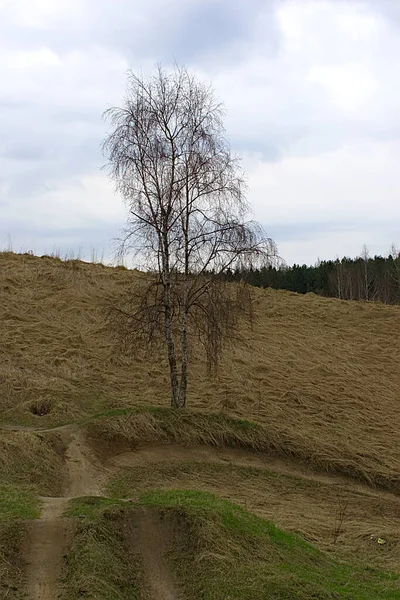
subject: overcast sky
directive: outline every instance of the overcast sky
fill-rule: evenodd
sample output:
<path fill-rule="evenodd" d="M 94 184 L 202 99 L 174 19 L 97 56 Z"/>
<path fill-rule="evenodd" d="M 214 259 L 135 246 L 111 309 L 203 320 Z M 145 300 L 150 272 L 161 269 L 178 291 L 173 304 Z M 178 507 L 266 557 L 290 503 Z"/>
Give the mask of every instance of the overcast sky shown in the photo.
<path fill-rule="evenodd" d="M 387 254 L 392 243 L 400 245 L 400 0 L 280 0 L 0 0 L 0 247 L 40 253 L 81 249 L 86 257 L 92 247 L 107 260 L 112 256 L 112 244 L 124 223 L 124 207 L 102 170 L 100 145 L 107 127 L 100 116 L 107 107 L 123 102 L 127 69 L 148 72 L 159 62 L 168 68 L 174 60 L 211 82 L 227 109 L 226 128 L 234 150 L 242 155 L 255 216 L 278 245 L 280 255 L 289 263 L 309 263 L 342 255 L 357 256 L 365 243 L 373 254 Z"/>

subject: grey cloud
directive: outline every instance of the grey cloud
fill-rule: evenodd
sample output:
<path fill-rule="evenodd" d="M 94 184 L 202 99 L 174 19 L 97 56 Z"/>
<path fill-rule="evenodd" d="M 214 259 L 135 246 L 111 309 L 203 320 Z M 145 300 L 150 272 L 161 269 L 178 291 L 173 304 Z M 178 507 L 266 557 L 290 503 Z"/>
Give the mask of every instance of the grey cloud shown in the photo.
<path fill-rule="evenodd" d="M 240 58 L 242 50 L 241 43 L 251 40 L 254 35 L 254 26 L 260 13 L 268 13 L 268 30 L 265 31 L 265 35 L 268 40 L 268 49 L 270 57 L 276 55 L 280 45 L 280 36 L 273 10 L 275 2 L 263 2 L 253 1 L 241 4 L 219 0 L 212 2 L 205 2 L 187 3 L 185 18 L 175 26 L 175 34 L 169 42 L 170 46 L 168 52 L 189 61 L 203 56 L 211 57 L 214 61 L 218 53 L 218 62 L 223 62 L 225 57 L 223 52 L 226 47 L 237 46 L 237 50 L 232 49 L 231 59 Z"/>
<path fill-rule="evenodd" d="M 30 102 L 15 98 L 0 97 L 0 109 L 3 110 L 17 111 L 24 110 L 31 107 L 33 105 Z"/>
<path fill-rule="evenodd" d="M 400 3 L 396 0 L 366 0 L 361 4 L 364 4 L 372 11 L 383 16 L 389 23 L 396 26 L 400 26 Z"/>
<path fill-rule="evenodd" d="M 22 141 L 20 142 L 10 142 L 4 146 L 3 150 L 0 149 L 0 157 L 6 159 L 22 161 L 41 161 L 49 158 L 49 150 L 42 146 L 34 145 Z"/>
<path fill-rule="evenodd" d="M 35 108 L 34 110 L 21 110 L 17 120 L 12 117 L 12 111 L 4 110 L 0 119 L 0 125 L 2 132 L 2 140 L 0 144 L 0 159 L 2 163 L 0 179 L 7 181 L 10 196 L 31 195 L 60 179 L 64 180 L 69 176 L 77 177 L 81 174 L 99 170 L 103 163 L 100 146 L 105 127 L 101 119 L 100 111 L 93 110 L 91 120 L 87 121 L 78 108 L 68 114 L 63 113 L 48 115 Z"/>
<path fill-rule="evenodd" d="M 175 59 L 186 63 L 198 59 L 203 55 L 213 55 L 229 45 L 234 45 L 252 38 L 254 25 L 260 13 L 269 13 L 269 27 L 265 34 L 270 41 L 271 55 L 275 54 L 279 45 L 279 34 L 273 11 L 276 0 L 250 0 L 245 3 L 233 3 L 228 0 L 196 0 L 189 2 L 174 0 L 168 3 L 125 0 L 113 3 L 108 0 L 85 0 L 80 3 L 72 3 L 70 10 L 48 27 L 27 25 L 20 31 L 21 37 L 17 38 L 6 25 L 0 27 L 0 34 L 10 48 L 15 50 L 28 49 L 39 49 L 46 45 L 61 53 L 73 50 L 86 50 L 95 44 L 124 55 L 132 64 L 144 59 L 171 61 Z M 224 58 L 220 54 L 219 61 Z"/>
<path fill-rule="evenodd" d="M 112 100 L 102 59 L 102 51 L 96 50 L 89 62 L 70 63 L 62 56 L 62 62 L 40 71 L 38 80 L 33 70 L 31 77 L 15 87 L 28 98 L 20 99 L 14 94 L 4 96 L 0 101 L 0 127 L 2 132 L 1 155 L 3 160 L 7 159 L 7 173 L 10 194 L 14 197 L 23 193 L 30 195 L 52 183 L 55 179 L 99 169 L 104 164 L 99 148 L 106 128 L 101 118 L 102 109 L 107 108 L 107 100 Z M 148 3 L 134 3 L 123 0 L 117 6 L 105 0 L 87 0 L 76 6 L 81 6 L 80 20 L 68 14 L 64 15 L 64 21 L 57 20 L 52 26 L 35 27 L 26 25 L 17 30 L 0 24 L 1 44 L 7 42 L 7 50 L 13 49 L 13 41 L 19 40 L 14 49 L 23 47 L 41 49 L 47 46 L 52 51 L 58 52 L 85 51 L 94 46 L 119 51 L 124 58 L 134 57 L 134 62 L 147 55 L 167 62 L 175 58 L 184 62 L 200 60 L 202 55 L 213 55 L 217 52 L 220 60 L 222 48 L 252 37 L 254 23 L 260 13 L 267 11 L 271 17 L 268 21 L 272 52 L 277 48 L 276 22 L 272 16 L 273 0 L 266 3 L 259 0 L 233 5 L 226 0 L 186 2 L 171 2 L 169 8 L 157 11 Z M 271 143 L 269 148 L 264 147 L 264 153 L 274 160 L 278 158 L 277 150 Z M 41 162 L 33 170 L 27 162 Z M 73 81 L 63 80 L 64 71 L 69 79 Z M 122 68 L 119 79 L 123 80 Z"/>
<path fill-rule="evenodd" d="M 49 254 L 54 254 L 64 258 L 71 257 L 89 260 L 93 257 L 100 261 L 111 262 L 115 258 L 118 242 L 112 238 L 113 232 L 110 228 L 101 223 L 95 223 L 95 228 L 67 229 L 56 232 L 52 229 L 19 226 L 18 229 L 6 229 L 0 226 L 0 250 L 11 249 L 16 252 L 33 252 L 38 255 Z"/>
<path fill-rule="evenodd" d="M 357 224 L 354 222 L 348 222 L 344 224 L 328 221 L 320 221 L 318 222 L 302 223 L 301 228 L 300 229 L 296 223 L 279 223 L 269 227 L 268 233 L 276 240 L 282 242 L 288 241 L 305 240 L 309 239 L 314 236 L 316 232 L 321 233 L 340 231 L 346 230 L 349 231 L 353 230 Z"/>
<path fill-rule="evenodd" d="M 40 192 L 59 189 L 89 173 L 97 172 L 103 163 L 99 147 L 107 126 L 101 121 L 101 113 L 109 104 L 122 101 L 126 67 L 130 65 L 135 71 L 157 61 L 169 65 L 173 59 L 201 72 L 208 79 L 223 80 L 216 94 L 227 106 L 226 126 L 235 152 L 256 154 L 270 165 L 290 156 L 317 156 L 339 148 L 351 140 L 394 140 L 400 138 L 400 121 L 398 113 L 399 92 L 394 74 L 397 67 L 396 46 L 376 47 L 376 59 L 384 73 L 379 89 L 369 109 L 346 112 L 335 106 L 330 92 L 319 83 L 308 79 L 308 70 L 313 60 L 320 61 L 319 51 L 310 57 L 302 49 L 295 55 L 288 55 L 274 8 L 286 3 L 273 0 L 251 0 L 242 3 L 225 0 L 172 0 L 168 3 L 144 0 L 120 0 L 116 3 L 105 0 L 69 0 L 68 11 L 49 22 L 38 26 L 19 23 L 15 15 L 0 21 L 0 47 L 11 53 L 46 48 L 54 52 L 54 64 L 14 69 L 3 63 L 5 88 L 0 94 L 0 182 L 10 203 L 26 200 L 34 213 L 33 201 Z M 39 245 L 55 236 L 66 245 L 81 245 L 82 237 L 100 245 L 114 233 L 114 223 L 108 228 L 94 217 L 90 227 L 84 232 L 38 229 L 34 233 Z M 323 61 L 330 65 L 353 59 L 348 46 L 337 44 L 335 25 L 328 26 Z M 313 229 L 307 224 L 278 227 L 268 232 L 279 241 L 313 239 Z M 367 0 L 359 4 L 396 23 L 400 15 L 400 6 L 393 2 Z M 12 231 L 30 240 L 29 228 L 22 232 L 22 219 L 9 217 L 8 224 Z M 323 222 L 313 224 L 316 230 L 334 233 L 332 223 Z M 11 10 L 24 4 L 27 0 L 7 3 Z M 321 21 L 318 42 L 326 34 Z M 364 59 L 361 50 L 354 60 Z M 366 61 L 375 60 L 372 50 Z"/>
<path fill-rule="evenodd" d="M 306 222 L 301 224 L 301 228 L 295 223 L 277 223 L 269 227 L 265 226 L 270 236 L 275 240 L 279 247 L 288 242 L 292 243 L 299 242 L 309 242 L 318 237 L 325 235 L 331 237 L 335 235 L 347 234 L 351 234 L 357 231 L 360 225 L 360 221 L 349 220 L 345 222 L 329 221 Z M 362 220 L 362 225 L 366 231 L 370 228 L 374 228 L 379 231 L 383 240 L 385 235 L 391 232 L 395 238 L 393 223 L 388 222 L 383 214 L 382 219 L 378 221 L 376 219 L 372 220 L 367 218 Z M 340 246 L 335 249 L 336 254 L 341 252 Z M 367 234 L 364 243 L 368 243 Z M 331 254 L 330 258 L 335 258 L 335 254 Z M 388 247 L 391 244 L 389 240 Z"/>

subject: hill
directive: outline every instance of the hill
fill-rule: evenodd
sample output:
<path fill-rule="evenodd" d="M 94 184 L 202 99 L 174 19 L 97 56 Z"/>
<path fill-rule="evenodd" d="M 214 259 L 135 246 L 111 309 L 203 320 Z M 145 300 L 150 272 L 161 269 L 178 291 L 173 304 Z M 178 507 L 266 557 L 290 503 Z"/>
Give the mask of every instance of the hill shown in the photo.
<path fill-rule="evenodd" d="M 400 471 L 400 447 L 397 442 L 400 417 L 400 307 L 368 303 L 349 302 L 281 291 L 254 289 L 256 320 L 252 331 L 242 331 L 240 340 L 225 354 L 217 380 L 206 378 L 204 363 L 197 357 L 190 372 L 189 408 L 229 414 L 261 423 L 268 429 L 271 441 L 288 454 L 311 460 L 324 469 L 356 470 L 365 478 L 385 479 L 397 485 Z M 166 406 L 169 402 L 168 376 L 165 359 L 146 360 L 118 354 L 100 308 L 104 296 L 121 293 L 139 273 L 75 261 L 2 253 L 0 257 L 0 321 L 2 329 L 2 359 L 0 365 L 0 412 L 3 422 L 45 426 L 69 422 L 106 409 L 144 405 Z"/>
<path fill-rule="evenodd" d="M 166 360 L 119 354 L 101 308 L 105 297 L 116 297 L 141 277 L 142 273 L 80 262 L 2 253 L 0 257 L 0 311 L 2 360 L 0 366 L 0 594 L 9 599 L 51 600 L 57 595 L 64 600 L 86 597 L 110 600 L 187 598 L 192 600 L 233 599 L 395 599 L 399 596 L 400 524 L 400 447 L 398 443 L 400 364 L 400 307 L 336 300 L 281 291 L 254 289 L 255 321 L 252 330 L 243 328 L 237 341 L 226 352 L 217 379 L 207 378 L 201 353 L 193 357 L 187 411 L 170 411 Z"/>

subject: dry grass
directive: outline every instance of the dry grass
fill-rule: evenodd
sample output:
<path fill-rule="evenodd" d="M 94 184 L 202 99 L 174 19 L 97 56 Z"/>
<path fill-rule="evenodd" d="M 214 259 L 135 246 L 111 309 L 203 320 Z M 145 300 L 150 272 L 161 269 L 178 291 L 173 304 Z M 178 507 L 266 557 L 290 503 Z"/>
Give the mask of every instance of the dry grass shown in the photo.
<path fill-rule="evenodd" d="M 24 533 L 22 521 L 14 521 L 8 522 L 0 522 L 0 598 L 7 600 L 23 600 L 25 594 L 19 589 L 20 585 L 22 570 L 24 565 L 21 553 L 21 549 L 23 542 Z"/>
<path fill-rule="evenodd" d="M 105 456 L 115 453 L 117 448 L 121 449 L 134 448 L 140 444 L 153 443 L 173 443 L 192 446 L 207 445 L 222 447 L 241 448 L 264 453 L 273 456 L 284 456 L 307 465 L 312 469 L 346 475 L 360 480 L 366 483 L 400 493 L 400 477 L 398 473 L 387 472 L 377 468 L 372 468 L 340 454 L 330 457 L 316 452 L 305 444 L 300 444 L 273 425 L 257 423 L 230 417 L 228 415 L 176 410 L 155 407 L 147 409 L 126 409 L 87 422 L 87 428 L 95 449 Z"/>
<path fill-rule="evenodd" d="M 32 487 L 39 493 L 43 495 L 58 495 L 62 489 L 64 476 L 63 465 L 63 448 L 61 443 L 55 435 L 48 435 L 44 436 L 30 432 L 20 431 L 0 431 L 0 484 L 11 484 L 24 487 L 28 486 Z"/>
<path fill-rule="evenodd" d="M 108 519 L 102 520 L 98 518 L 84 519 L 80 515 L 80 521 L 76 528 L 72 545 L 69 549 L 66 557 L 62 590 L 59 596 L 60 600 L 79 600 L 83 598 L 90 598 L 98 600 L 138 600 L 143 598 L 140 588 L 140 568 L 136 556 L 130 552 L 129 546 L 125 543 L 126 527 L 121 518 L 115 517 L 111 514 Z"/>
<path fill-rule="evenodd" d="M 273 522 L 279 527 L 297 534 L 320 549 L 342 559 L 390 570 L 398 569 L 400 557 L 400 503 L 394 498 L 362 494 L 342 486 L 338 483 L 326 483 L 276 473 L 254 467 L 182 461 L 173 463 L 169 462 L 122 468 L 113 475 L 108 484 L 108 492 L 114 497 L 138 500 L 142 493 L 156 489 L 165 490 L 181 489 L 206 491 L 239 504 L 254 513 Z M 339 512 L 345 502 L 346 510 L 339 531 L 336 531 Z M 377 544 L 378 537 L 385 539 L 385 545 Z"/>
<path fill-rule="evenodd" d="M 284 445 L 314 457 L 316 463 L 352 466 L 357 470 L 389 480 L 395 479 L 400 471 L 400 448 L 397 442 L 400 417 L 400 307 L 342 301 L 269 290 L 254 290 L 257 318 L 253 331 L 241 331 L 241 340 L 226 353 L 217 381 L 205 377 L 204 361 L 197 357 L 192 364 L 189 394 L 189 407 L 209 412 L 223 412 L 259 422 Z M 117 356 L 99 308 L 103 298 L 126 288 L 132 277 L 132 272 L 73 261 L 64 262 L 54 259 L 2 253 L 0 257 L 0 318 L 2 325 L 2 358 L 0 368 L 0 402 L 3 421 L 43 425 L 74 420 L 108 408 L 169 404 L 166 362 L 157 357 L 152 360 Z M 32 403 L 43 402 L 51 408 L 45 416 L 32 415 Z"/>

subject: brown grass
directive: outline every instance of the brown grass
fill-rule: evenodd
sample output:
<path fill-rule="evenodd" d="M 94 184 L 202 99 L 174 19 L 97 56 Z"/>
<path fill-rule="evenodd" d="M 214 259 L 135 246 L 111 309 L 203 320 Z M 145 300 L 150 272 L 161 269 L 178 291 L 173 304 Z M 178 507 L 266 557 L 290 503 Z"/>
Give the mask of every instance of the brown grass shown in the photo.
<path fill-rule="evenodd" d="M 7 600 L 22 600 L 26 596 L 20 589 L 20 584 L 22 575 L 23 561 L 21 554 L 21 548 L 23 541 L 24 534 L 22 521 L 13 521 L 11 522 L 0 522 L 0 598 Z"/>
<path fill-rule="evenodd" d="M 23 431 L 0 431 L 0 484 L 12 484 L 24 486 L 32 486 L 40 495 L 59 495 L 64 482 L 63 462 L 63 446 L 56 434 L 49 434 L 44 435 Z"/>
<path fill-rule="evenodd" d="M 276 435 L 282 444 L 300 449 L 324 463 L 352 465 L 366 473 L 375 473 L 390 480 L 400 472 L 400 448 L 397 442 L 400 417 L 400 307 L 341 301 L 309 295 L 301 296 L 287 292 L 256 289 L 255 293 L 257 318 L 253 331 L 243 329 L 240 340 L 225 354 L 217 380 L 206 378 L 203 359 L 195 357 L 190 374 L 189 408 L 210 412 L 222 412 L 259 422 Z M 167 405 L 169 400 L 166 360 L 117 356 L 114 351 L 112 338 L 104 323 L 100 307 L 103 297 L 123 291 L 132 279 L 132 272 L 78 262 L 3 253 L 0 257 L 0 318 L 2 325 L 2 359 L 0 367 L 0 401 L 3 421 L 44 425 L 71 421 L 108 408 L 148 405 Z M 43 400 L 51 404 L 50 412 L 43 416 L 32 415 L 31 404 Z"/>
<path fill-rule="evenodd" d="M 191 446 L 206 445 L 221 447 L 241 448 L 266 454 L 272 456 L 283 456 L 307 465 L 312 469 L 345 475 L 362 481 L 366 483 L 400 493 L 400 477 L 398 473 L 384 470 L 377 466 L 373 468 L 361 462 L 356 462 L 353 457 L 340 454 L 329 457 L 297 441 L 274 425 L 256 423 L 233 418 L 225 415 L 157 408 L 146 409 L 124 410 L 119 414 L 113 416 L 109 414 L 88 422 L 87 427 L 91 441 L 95 450 L 105 457 L 130 448 L 134 448 L 141 444 L 168 444 L 172 443 Z"/>
<path fill-rule="evenodd" d="M 296 533 L 320 549 L 339 558 L 386 569 L 398 569 L 400 557 L 400 524 L 399 501 L 395 498 L 359 493 L 343 486 L 339 483 L 326 483 L 276 473 L 254 467 L 220 463 L 193 462 L 189 460 L 178 462 L 162 462 L 139 466 L 124 467 L 116 472 L 109 482 L 109 493 L 114 497 L 138 500 L 144 492 L 154 490 L 199 490 L 210 492 L 243 506 L 248 510 L 271 521 L 285 530 Z M 336 531 L 340 508 L 345 504 L 346 509 L 340 529 Z M 377 542 L 378 537 L 385 539 L 385 545 L 380 546 Z"/>

